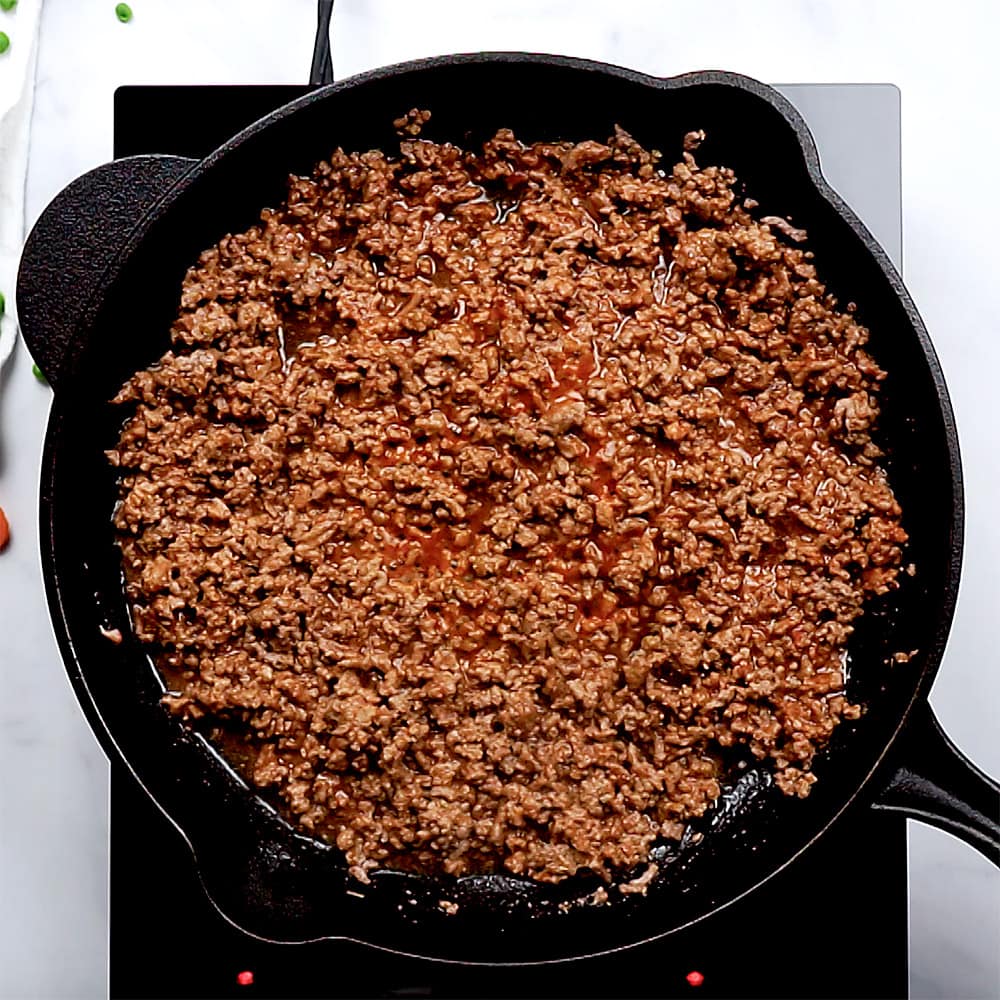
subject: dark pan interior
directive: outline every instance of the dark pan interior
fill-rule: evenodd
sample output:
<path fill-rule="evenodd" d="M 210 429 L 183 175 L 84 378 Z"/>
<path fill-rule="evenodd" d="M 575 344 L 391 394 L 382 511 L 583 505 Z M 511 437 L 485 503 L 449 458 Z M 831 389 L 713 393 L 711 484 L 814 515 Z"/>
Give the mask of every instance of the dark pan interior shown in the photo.
<path fill-rule="evenodd" d="M 455 960 L 494 962 L 544 961 L 609 950 L 677 929 L 741 895 L 795 856 L 850 803 L 890 742 L 917 692 L 937 668 L 951 612 L 957 471 L 939 373 L 912 307 L 901 298 L 869 245 L 810 178 L 811 138 L 754 84 L 714 73 L 665 82 L 569 60 L 503 57 L 440 61 L 378 74 L 312 95 L 247 134 L 191 177 L 153 220 L 80 331 L 82 351 L 55 404 L 43 474 L 43 549 L 54 618 L 71 674 L 92 721 L 191 842 L 204 886 L 225 915 L 251 933 L 286 942 L 342 934 L 401 951 Z M 574 881 L 553 888 L 498 875 L 443 882 L 388 872 L 376 875 L 368 888 L 349 882 L 336 852 L 295 834 L 271 809 L 254 796 L 206 744 L 160 708 L 160 679 L 130 633 L 111 521 L 116 482 L 102 452 L 114 443 L 121 416 L 106 404 L 124 379 L 165 352 L 182 276 L 203 248 L 255 221 L 261 207 L 281 200 L 288 172 L 306 172 L 337 145 L 350 149 L 396 148 L 392 119 L 413 106 L 432 110 L 428 137 L 476 144 L 501 127 L 512 127 L 522 140 L 605 138 L 617 123 L 674 163 L 686 131 L 702 127 L 708 134 L 698 161 L 732 166 L 764 213 L 782 215 L 807 228 L 821 275 L 843 301 L 853 301 L 872 332 L 871 350 L 887 371 L 880 438 L 890 457 L 892 482 L 903 507 L 916 575 L 864 617 L 850 645 L 850 694 L 868 707 L 860 722 L 843 727 L 817 769 L 820 779 L 807 801 L 785 799 L 772 785 L 765 769 L 751 767 L 700 831 L 705 835 L 662 851 L 660 874 L 646 897 L 612 894 L 610 906 L 565 905 L 595 886 Z M 831 891 L 850 891 L 846 886 L 802 891 L 804 916 Z M 101 637 L 99 623 L 121 627 L 127 640 L 117 648 Z M 459 903 L 459 914 L 449 918 L 437 906 L 442 898 Z M 891 653 L 917 650 L 908 664 L 890 665 Z"/>

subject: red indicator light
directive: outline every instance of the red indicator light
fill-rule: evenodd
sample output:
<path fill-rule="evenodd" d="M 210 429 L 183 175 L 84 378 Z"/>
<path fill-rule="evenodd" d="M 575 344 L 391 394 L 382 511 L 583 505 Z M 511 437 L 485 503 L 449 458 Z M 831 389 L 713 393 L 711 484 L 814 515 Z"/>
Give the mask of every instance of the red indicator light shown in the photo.
<path fill-rule="evenodd" d="M 236 977 L 239 985 L 244 986 L 249 986 L 253 984 L 254 980 L 254 974 L 250 971 L 242 971 Z"/>
<path fill-rule="evenodd" d="M 704 975 L 697 971 L 692 971 L 686 976 L 686 980 L 691 987 L 700 987 L 704 982 Z"/>

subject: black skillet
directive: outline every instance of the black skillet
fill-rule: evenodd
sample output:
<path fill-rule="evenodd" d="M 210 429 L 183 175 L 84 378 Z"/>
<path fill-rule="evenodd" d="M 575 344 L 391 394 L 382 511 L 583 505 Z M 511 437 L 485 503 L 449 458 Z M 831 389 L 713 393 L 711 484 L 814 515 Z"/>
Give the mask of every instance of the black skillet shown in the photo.
<path fill-rule="evenodd" d="M 664 80 L 588 61 L 528 54 L 483 54 L 430 59 L 371 72 L 315 91 L 260 120 L 201 162 L 169 157 L 134 157 L 102 166 L 69 185 L 44 212 L 24 248 L 17 291 L 22 333 L 55 390 L 41 476 L 41 549 L 50 610 L 65 663 L 86 714 L 109 755 L 119 757 L 189 842 L 205 889 L 222 914 L 251 934 L 283 942 L 343 936 L 400 952 L 457 961 L 499 963 L 554 961 L 608 951 L 667 934 L 708 915 L 763 883 L 818 839 L 847 808 L 899 810 L 949 830 L 998 861 L 1000 790 L 956 751 L 934 719 L 926 700 L 945 646 L 959 582 L 963 525 L 962 479 L 956 430 L 942 372 L 917 311 L 880 246 L 821 177 L 815 145 L 802 119 L 778 93 L 748 78 L 709 71 Z M 887 372 L 879 432 L 911 539 L 906 558 L 917 568 L 896 593 L 870 607 L 850 643 L 850 694 L 868 709 L 857 723 L 843 725 L 817 767 L 820 780 L 804 802 L 780 795 L 763 766 L 750 766 L 695 835 L 658 853 L 660 873 L 645 897 L 612 892 L 608 906 L 569 905 L 595 887 L 581 877 L 554 887 L 497 875 L 446 882 L 383 871 L 366 888 L 348 879 L 336 851 L 298 835 L 230 771 L 205 740 L 162 710 L 160 678 L 131 633 L 111 523 L 117 487 L 103 451 L 114 443 L 121 416 L 106 403 L 124 379 L 166 351 L 182 275 L 203 248 L 255 221 L 261 207 L 281 200 L 288 172 L 306 172 L 334 147 L 394 149 L 393 118 L 414 106 L 432 110 L 429 137 L 474 144 L 506 125 L 523 140 L 604 138 L 617 122 L 672 163 L 688 130 L 708 131 L 698 159 L 732 166 L 765 213 L 785 216 L 806 227 L 823 276 L 843 301 L 853 300 L 872 333 L 871 350 Z M 804 916 L 829 893 L 846 887 L 809 885 L 801 891 Z M 121 628 L 125 642 L 114 646 L 100 628 Z M 455 917 L 441 911 L 441 899 L 459 904 Z M 916 650 L 910 662 L 895 663 L 892 654 Z"/>

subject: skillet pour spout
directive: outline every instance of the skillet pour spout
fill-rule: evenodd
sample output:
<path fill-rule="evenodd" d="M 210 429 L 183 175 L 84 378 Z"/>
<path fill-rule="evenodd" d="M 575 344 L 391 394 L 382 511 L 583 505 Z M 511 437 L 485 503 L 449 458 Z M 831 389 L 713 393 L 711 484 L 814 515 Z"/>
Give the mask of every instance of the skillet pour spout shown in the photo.
<path fill-rule="evenodd" d="M 772 88 L 733 73 L 707 72 L 662 79 L 591 61 L 521 53 L 485 53 L 421 60 L 368 73 L 316 90 L 255 123 L 200 162 L 174 157 L 134 157 L 103 165 L 68 186 L 46 209 L 25 244 L 17 286 L 18 311 L 29 348 L 55 390 L 41 473 L 41 548 L 49 607 L 65 665 L 89 721 L 110 757 L 121 760 L 188 842 L 206 892 L 225 917 L 249 933 L 278 942 L 346 937 L 393 951 L 451 961 L 514 964 L 558 961 L 606 952 L 660 937 L 706 917 L 761 885 L 813 844 L 847 809 L 892 809 L 948 829 L 1000 865 L 1000 787 L 958 753 L 934 719 L 926 700 L 943 653 L 957 596 L 963 539 L 963 487 L 957 434 L 944 378 L 927 332 L 898 274 L 866 228 L 821 176 L 815 144 L 799 114 Z M 605 138 L 619 124 L 649 149 L 679 150 L 686 132 L 705 130 L 699 160 L 731 166 L 767 215 L 781 216 L 806 229 L 824 279 L 840 300 L 857 302 L 859 320 L 871 330 L 870 351 L 886 372 L 879 437 L 910 540 L 907 555 L 917 572 L 865 613 L 851 640 L 850 698 L 866 708 L 860 720 L 842 725 L 816 767 L 819 780 L 807 800 L 786 799 L 763 767 L 749 768 L 695 836 L 658 853 L 659 872 L 646 894 L 613 894 L 605 906 L 572 906 L 596 887 L 582 876 L 553 886 L 496 874 L 444 880 L 391 871 L 376 872 L 366 886 L 351 879 L 337 850 L 298 834 L 236 775 L 208 742 L 162 708 L 163 682 L 131 630 L 111 516 L 117 496 L 115 476 L 103 453 L 116 441 L 120 417 L 108 403 L 123 381 L 165 353 L 183 275 L 202 249 L 252 224 L 263 206 L 281 201 L 288 173 L 305 173 L 336 146 L 351 150 L 395 147 L 392 120 L 414 106 L 431 110 L 428 137 L 474 145 L 506 126 L 525 140 Z M 123 643 L 109 644 L 100 628 L 120 628 Z M 892 663 L 898 650 L 917 650 L 908 663 Z"/>

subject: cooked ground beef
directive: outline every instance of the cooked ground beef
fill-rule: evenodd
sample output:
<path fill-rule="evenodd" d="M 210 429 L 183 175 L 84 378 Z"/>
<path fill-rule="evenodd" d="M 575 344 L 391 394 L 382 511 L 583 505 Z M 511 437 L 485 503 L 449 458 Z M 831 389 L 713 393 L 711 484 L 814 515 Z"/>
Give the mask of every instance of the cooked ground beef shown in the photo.
<path fill-rule="evenodd" d="M 684 136 L 682 160 L 669 172 L 622 130 L 604 142 L 522 144 L 503 130 L 476 152 L 419 138 L 420 114 L 401 120 L 400 154 L 336 152 L 309 177 L 291 177 L 287 202 L 203 254 L 184 282 L 171 352 L 127 383 L 116 400 L 133 408 L 110 459 L 121 469 L 121 503 L 116 515 L 137 636 L 150 645 L 171 687 L 170 708 L 213 729 L 255 784 L 276 796 L 300 827 L 335 843 L 358 872 L 380 864 L 454 873 L 503 869 L 555 881 L 586 867 L 608 875 L 643 861 L 657 838 L 674 838 L 718 798 L 726 759 L 740 750 L 769 761 L 787 794 L 808 794 L 811 762 L 841 719 L 859 714 L 843 695 L 845 643 L 867 597 L 893 588 L 906 535 L 871 432 L 882 373 L 864 349 L 868 332 L 825 291 L 797 230 L 753 217 L 729 170 L 695 163 L 699 134 Z"/>

